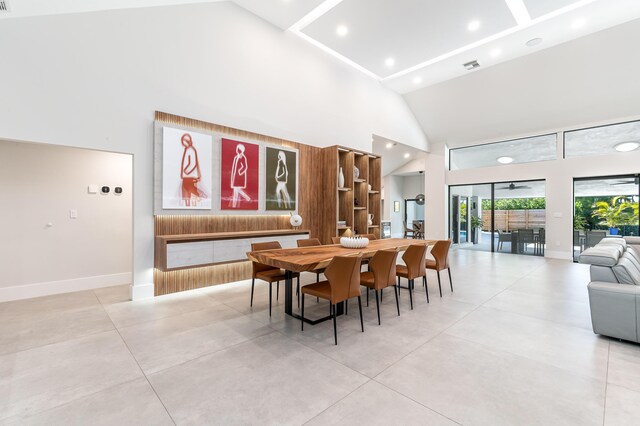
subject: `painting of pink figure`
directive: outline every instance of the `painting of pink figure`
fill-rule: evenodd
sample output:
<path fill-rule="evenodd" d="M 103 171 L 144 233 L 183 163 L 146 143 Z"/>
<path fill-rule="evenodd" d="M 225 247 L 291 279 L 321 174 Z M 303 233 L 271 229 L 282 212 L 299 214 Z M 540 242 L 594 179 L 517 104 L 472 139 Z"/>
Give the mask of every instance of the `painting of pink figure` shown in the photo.
<path fill-rule="evenodd" d="M 222 138 L 221 155 L 221 210 L 258 210 L 259 206 L 258 200 L 259 174 L 259 145 Z"/>
<path fill-rule="evenodd" d="M 163 127 L 163 209 L 191 209 L 206 210 L 211 209 L 212 151 L 212 136 L 184 130 Z"/>

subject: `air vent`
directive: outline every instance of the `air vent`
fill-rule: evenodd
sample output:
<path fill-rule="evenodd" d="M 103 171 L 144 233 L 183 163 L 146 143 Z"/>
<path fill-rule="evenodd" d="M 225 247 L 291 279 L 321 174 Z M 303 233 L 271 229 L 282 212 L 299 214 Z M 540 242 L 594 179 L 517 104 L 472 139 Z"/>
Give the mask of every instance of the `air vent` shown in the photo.
<path fill-rule="evenodd" d="M 9 12 L 10 11 L 8 1 L 6 0 L 0 0 L 0 13 L 7 12 Z"/>
<path fill-rule="evenodd" d="M 468 70 L 472 70 L 480 67 L 480 65 L 477 60 L 473 60 L 462 65 Z"/>

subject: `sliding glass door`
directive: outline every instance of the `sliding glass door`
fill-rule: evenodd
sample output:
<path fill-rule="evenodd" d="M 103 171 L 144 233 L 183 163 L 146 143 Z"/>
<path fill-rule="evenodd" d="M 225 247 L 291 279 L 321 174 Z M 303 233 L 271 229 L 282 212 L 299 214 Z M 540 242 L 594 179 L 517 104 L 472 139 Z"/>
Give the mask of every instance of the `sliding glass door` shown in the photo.
<path fill-rule="evenodd" d="M 638 175 L 622 175 L 620 176 L 596 177 L 574 179 L 573 260 L 577 261 L 579 254 L 584 250 L 595 245 L 603 238 L 609 236 L 640 236 L 640 225 L 638 215 L 638 208 L 640 196 L 640 179 Z"/>
<path fill-rule="evenodd" d="M 546 219 L 545 180 L 520 181 L 485 184 L 450 186 L 450 210 L 449 219 L 451 240 L 461 249 L 543 256 L 546 246 L 546 234 L 545 229 Z"/>

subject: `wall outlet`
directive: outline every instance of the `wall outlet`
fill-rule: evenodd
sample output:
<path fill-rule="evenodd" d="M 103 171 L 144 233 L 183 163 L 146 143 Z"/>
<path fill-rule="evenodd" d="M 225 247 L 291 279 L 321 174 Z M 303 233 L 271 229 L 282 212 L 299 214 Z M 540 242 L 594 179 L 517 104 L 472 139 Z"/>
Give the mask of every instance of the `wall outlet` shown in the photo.
<path fill-rule="evenodd" d="M 88 188 L 88 193 L 91 194 L 97 194 L 98 192 L 98 185 L 89 185 Z"/>
<path fill-rule="evenodd" d="M 71 209 L 70 212 L 70 218 L 73 219 L 77 219 L 78 217 L 78 213 L 76 209 Z"/>

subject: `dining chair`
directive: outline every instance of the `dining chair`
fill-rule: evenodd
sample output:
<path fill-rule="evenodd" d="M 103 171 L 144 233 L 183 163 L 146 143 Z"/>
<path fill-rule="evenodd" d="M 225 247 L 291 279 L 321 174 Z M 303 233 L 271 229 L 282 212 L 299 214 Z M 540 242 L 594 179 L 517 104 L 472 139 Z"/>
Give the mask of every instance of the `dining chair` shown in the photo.
<path fill-rule="evenodd" d="M 279 268 L 268 265 L 262 264 L 258 262 L 252 261 L 252 276 L 251 299 L 250 305 L 252 308 L 254 294 L 255 280 L 258 279 L 265 281 L 269 284 L 269 314 L 271 317 L 272 309 L 272 283 L 277 282 L 277 301 L 279 297 L 279 282 L 285 280 L 285 271 Z M 257 251 L 278 249 L 282 248 L 278 241 L 270 241 L 272 242 L 251 243 L 251 251 Z M 296 295 L 298 296 L 298 306 L 300 302 L 300 274 L 296 272 L 292 274 L 297 279 Z"/>
<path fill-rule="evenodd" d="M 434 245 L 431 251 L 431 254 L 434 259 L 426 259 L 425 265 L 426 269 L 435 270 L 437 273 L 440 297 L 442 297 L 440 273 L 441 270 L 447 269 L 448 272 L 451 290 L 453 292 L 452 280 L 449 263 L 449 259 L 448 257 L 451 244 L 451 239 L 446 240 L 438 240 Z M 427 280 L 425 280 L 425 287 L 427 283 Z"/>
<path fill-rule="evenodd" d="M 546 233 L 545 228 L 540 228 L 537 237 L 535 238 L 536 242 L 535 246 L 534 253 L 540 255 L 544 255 L 545 246 L 546 242 Z"/>
<path fill-rule="evenodd" d="M 414 280 L 419 277 L 423 277 L 423 283 L 426 283 L 426 276 L 425 257 L 427 248 L 427 244 L 418 244 L 414 245 L 410 245 L 407 250 L 403 254 L 402 258 L 404 261 L 405 265 L 396 265 L 396 274 L 398 282 L 398 289 L 400 289 L 400 281 L 402 277 L 408 280 L 408 287 L 410 298 L 411 309 L 413 310 L 413 298 Z M 429 301 L 427 291 L 427 302 Z"/>
<path fill-rule="evenodd" d="M 319 239 L 315 238 L 310 238 L 306 239 L 303 239 L 297 240 L 297 246 L 300 247 L 306 247 L 321 246 L 322 244 Z M 316 282 L 320 282 L 320 274 L 324 273 L 325 269 L 323 268 L 324 269 L 319 269 L 314 271 L 312 271 L 316 273 Z"/>
<path fill-rule="evenodd" d="M 410 235 L 412 239 L 413 237 L 414 239 L 414 232 L 413 228 L 408 228 L 406 222 L 407 221 L 403 221 L 404 233 L 403 238 L 408 238 Z"/>
<path fill-rule="evenodd" d="M 337 334 L 336 305 L 349 299 L 354 297 L 358 298 L 361 326 L 362 332 L 364 332 L 360 286 L 360 268 L 362 257 L 362 253 L 355 256 L 335 256 L 326 268 L 325 273 L 327 280 L 307 285 L 301 288 L 302 297 L 301 314 L 301 331 L 304 331 L 304 316 L 305 294 L 329 300 L 333 319 L 335 345 L 337 345 Z"/>
<path fill-rule="evenodd" d="M 424 239 L 424 225 L 422 221 L 416 220 L 413 223 L 414 240 L 415 239 Z"/>
<path fill-rule="evenodd" d="M 606 231 L 602 230 L 595 230 L 591 231 L 586 231 L 585 246 L 587 248 L 593 247 L 606 237 Z"/>
<path fill-rule="evenodd" d="M 382 290 L 387 287 L 393 286 L 396 300 L 398 315 L 400 315 L 398 292 L 400 291 L 396 284 L 395 275 L 395 268 L 397 256 L 399 250 L 397 248 L 392 250 L 380 250 L 376 252 L 369 262 L 369 267 L 370 271 L 360 273 L 360 283 L 367 288 L 367 295 L 370 289 L 375 291 L 376 302 L 378 321 L 379 325 L 381 324 L 380 313 L 380 302 Z"/>
<path fill-rule="evenodd" d="M 362 234 L 358 235 L 358 236 L 369 239 L 371 242 L 371 240 L 375 240 L 377 239 L 375 235 L 376 234 Z"/>
<path fill-rule="evenodd" d="M 526 229 L 518 229 L 518 244 L 522 246 L 525 253 L 527 252 L 528 244 L 533 243 L 535 243 L 534 238 L 534 230 L 529 228 L 524 228 Z"/>
<path fill-rule="evenodd" d="M 334 236 L 335 237 L 331 237 L 333 245 L 334 244 L 340 244 L 340 238 L 342 237 L 338 237 Z"/>

